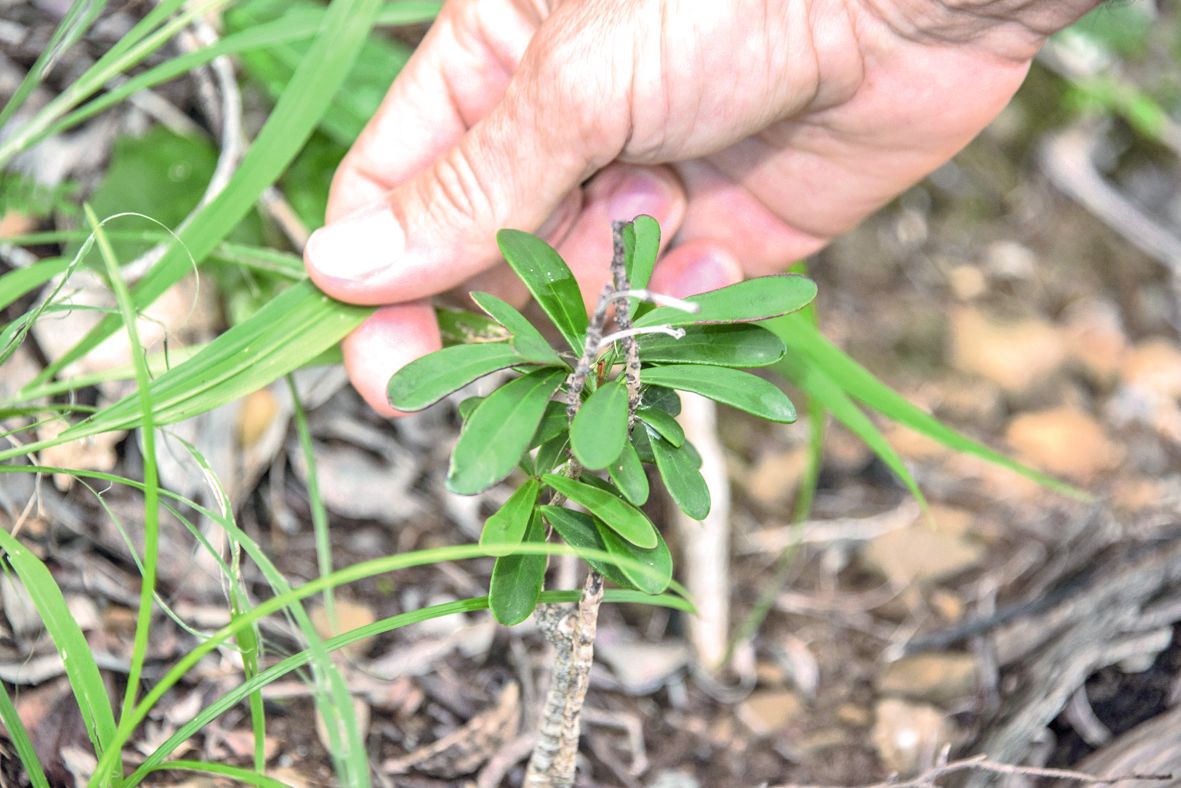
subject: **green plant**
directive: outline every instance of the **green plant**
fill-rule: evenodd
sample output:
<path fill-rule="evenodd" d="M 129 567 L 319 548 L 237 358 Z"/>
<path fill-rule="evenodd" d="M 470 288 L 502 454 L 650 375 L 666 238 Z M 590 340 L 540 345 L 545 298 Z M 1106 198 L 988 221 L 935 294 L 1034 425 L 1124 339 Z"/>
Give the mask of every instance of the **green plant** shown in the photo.
<path fill-rule="evenodd" d="M 521 470 L 523 482 L 486 522 L 480 543 L 498 556 L 488 592 L 493 613 L 504 624 L 518 624 L 532 612 L 542 588 L 545 560 L 511 554 L 517 544 L 546 540 L 546 525 L 575 549 L 590 547 L 637 560 L 652 570 L 644 573 L 591 560 L 591 568 L 622 587 L 660 594 L 671 582 L 672 560 L 663 538 L 640 508 L 650 497 L 645 465 L 655 469 L 676 505 L 692 518 L 703 519 L 710 509 L 710 493 L 699 471 L 700 459 L 674 418 L 681 408 L 677 390 L 693 392 L 772 421 L 794 422 L 796 412 L 786 394 L 771 382 L 738 368 L 771 366 L 785 355 L 783 341 L 754 322 L 800 310 L 817 292 L 812 280 L 796 275 L 768 276 L 681 300 L 645 291 L 657 258 L 660 230 L 651 216 L 616 225 L 613 279 L 588 320 L 582 294 L 569 268 L 546 242 L 522 232 L 504 229 L 497 237 L 503 255 L 558 331 L 565 347 L 559 352 L 517 309 L 487 293 L 473 292 L 472 299 L 500 329 L 497 340 L 451 346 L 412 362 L 394 375 L 388 386 L 391 405 L 403 410 L 419 410 L 491 372 L 507 369 L 516 372 L 486 397 L 466 399 L 459 407 L 465 423 L 453 452 L 446 484 L 456 494 L 477 494 Z M 607 334 L 612 307 L 615 330 Z"/>
<path fill-rule="evenodd" d="M 487 594 L 493 615 L 503 624 L 518 624 L 534 612 L 543 589 L 547 557 L 518 552 L 520 545 L 543 544 L 555 535 L 586 558 L 590 568 L 578 607 L 542 613 L 540 626 L 556 649 L 551 684 L 529 769 L 529 784 L 572 785 L 578 743 L 580 710 L 588 686 L 598 608 L 606 581 L 655 596 L 672 585 L 672 556 L 661 534 L 640 508 L 650 497 L 647 466 L 655 470 L 675 504 L 690 517 L 702 520 L 710 510 L 710 492 L 700 471 L 701 459 L 674 417 L 680 410 L 679 390 L 698 394 L 773 422 L 794 422 L 797 412 L 782 388 L 739 368 L 771 366 L 786 356 L 782 339 L 754 323 L 801 310 L 817 293 L 813 281 L 795 274 L 757 278 L 681 300 L 647 290 L 659 251 L 659 227 L 651 216 L 614 224 L 611 277 L 589 319 L 579 285 L 561 257 L 541 239 L 516 230 L 502 230 L 497 237 L 502 254 L 559 333 L 564 349 L 557 351 L 519 311 L 489 293 L 473 292 L 471 298 L 498 328 L 483 333 L 482 341 L 445 348 L 410 363 L 391 378 L 388 389 L 390 403 L 401 410 L 419 410 L 495 371 L 516 372 L 486 397 L 470 398 L 459 405 L 464 424 L 451 458 L 446 486 L 458 494 L 477 494 L 521 470 L 523 481 L 484 525 L 480 544 L 496 557 Z M 603 561 L 589 549 L 621 560 Z"/>

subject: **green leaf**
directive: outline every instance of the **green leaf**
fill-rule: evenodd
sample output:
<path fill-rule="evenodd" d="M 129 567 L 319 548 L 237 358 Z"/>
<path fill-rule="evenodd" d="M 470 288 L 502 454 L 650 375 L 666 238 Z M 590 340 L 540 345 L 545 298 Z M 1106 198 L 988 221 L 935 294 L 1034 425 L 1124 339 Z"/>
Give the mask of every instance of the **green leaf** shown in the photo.
<path fill-rule="evenodd" d="M 501 325 L 484 315 L 465 309 L 453 309 L 436 307 L 435 311 L 444 345 L 468 344 L 496 342 L 506 342 L 512 337 Z"/>
<path fill-rule="evenodd" d="M 544 337 L 520 312 L 506 302 L 491 294 L 477 291 L 470 294 L 473 301 L 486 313 L 512 334 L 512 345 L 522 356 L 538 363 L 557 364 L 562 363 L 561 358 Z"/>
<path fill-rule="evenodd" d="M 541 594 L 547 562 L 546 555 L 507 555 L 496 559 L 489 586 L 489 605 L 496 620 L 503 625 L 510 626 L 523 622 L 533 611 Z M 532 513 L 525 538 L 526 542 L 540 543 L 545 541 L 545 531 L 540 514 Z"/>
<path fill-rule="evenodd" d="M 610 478 L 629 502 L 636 506 L 642 506 L 648 499 L 650 491 L 648 481 L 638 454 L 633 444 L 629 440 L 620 455 L 607 469 Z"/>
<path fill-rule="evenodd" d="M 510 382 L 488 396 L 477 408 L 467 422 L 453 451 L 447 482 L 448 489 L 459 494 L 476 494 L 504 479 L 518 463 L 543 416 L 550 397 L 565 378 L 565 373 L 556 369 L 540 369 Z"/>
<path fill-rule="evenodd" d="M 4 685 L 0 682 L 0 719 L 30 782 L 34 788 L 49 788 L 49 784 L 29 735 Z"/>
<path fill-rule="evenodd" d="M 681 411 L 681 403 L 679 395 L 673 389 L 657 386 L 647 386 L 641 389 L 640 407 L 646 409 L 659 409 L 674 417 L 679 415 Z"/>
<path fill-rule="evenodd" d="M 538 508 L 545 518 L 567 544 L 577 550 L 588 550 L 607 551 L 594 518 L 589 515 L 560 506 L 544 505 Z M 593 569 L 620 586 L 630 588 L 634 586 L 618 565 L 598 558 L 583 557 Z"/>
<path fill-rule="evenodd" d="M 767 319 L 795 311 L 809 304 L 816 296 L 816 284 L 809 279 L 798 275 L 785 274 L 755 278 L 684 299 L 700 306 L 699 312 L 693 313 L 667 306 L 652 310 L 635 321 L 637 327 L 660 325 L 678 326 L 699 324 L 748 322 Z"/>
<path fill-rule="evenodd" d="M 603 521 L 625 539 L 639 547 L 652 548 L 657 545 L 656 529 L 648 518 L 638 509 L 612 494 L 585 483 L 550 473 L 543 476 L 542 481 L 551 488 L 587 509 L 590 513 Z"/>
<path fill-rule="evenodd" d="M 319 128 L 341 145 L 350 146 L 377 110 L 393 76 L 399 72 L 409 57 L 411 49 L 403 42 L 379 35 L 370 35 L 364 43 L 360 56 L 350 70 L 343 89 L 333 95 L 331 109 L 320 119 Z M 280 97 L 309 49 L 308 41 L 299 39 L 244 51 L 240 59 L 246 71 L 273 98 Z M 236 4 L 224 14 L 225 25 L 231 33 L 248 31 L 252 28 L 287 19 L 297 23 L 321 11 L 318 4 L 304 0 L 248 0 Z"/>
<path fill-rule="evenodd" d="M 485 398 L 481 396 L 473 396 L 465 399 L 458 404 L 457 409 L 462 422 L 466 422 L 475 410 Z"/>
<path fill-rule="evenodd" d="M 678 449 L 659 437 L 651 436 L 651 444 L 661 478 L 677 506 L 688 516 L 696 520 L 703 520 L 710 511 L 711 501 L 709 489 L 696 464 L 693 456 L 687 448 L 688 444 Z"/>
<path fill-rule="evenodd" d="M 571 424 L 571 444 L 574 455 L 584 467 L 593 470 L 604 469 L 618 458 L 627 441 L 628 425 L 628 394 L 625 382 L 621 377 L 599 387 L 582 405 Z"/>
<path fill-rule="evenodd" d="M 335 344 L 372 312 L 370 308 L 348 306 L 330 299 L 305 280 L 283 292 L 251 318 L 220 335 L 195 356 L 169 370 L 152 381 L 150 389 L 154 419 L 157 425 L 173 423 L 213 409 L 268 385 Z M 132 394 L 63 432 L 59 439 L 72 440 L 112 430 L 135 428 L 141 421 L 139 394 Z"/>
<path fill-rule="evenodd" d="M 496 556 L 508 555 L 514 545 L 521 543 L 530 522 L 540 489 L 540 483 L 535 479 L 529 479 L 509 497 L 503 505 L 491 516 L 485 522 L 480 538 L 480 544 Z"/>
<path fill-rule="evenodd" d="M 625 266 L 629 287 L 633 289 L 643 289 L 648 287 L 657 261 L 660 241 L 660 228 L 658 223 L 653 217 L 641 214 L 623 228 L 623 238 L 625 246 Z"/>
<path fill-rule="evenodd" d="M 569 268 L 554 249 L 537 237 L 517 230 L 505 229 L 497 233 L 498 245 L 506 260 L 569 344 L 576 355 L 581 356 L 585 340 L 584 335 L 588 325 L 586 309 L 577 282 Z"/>
<path fill-rule="evenodd" d="M 641 380 L 645 383 L 654 384 L 696 393 L 771 421 L 780 422 L 793 422 L 796 418 L 795 409 L 787 395 L 776 386 L 752 374 L 727 368 L 692 365 L 670 365 L 659 367 L 644 368 L 641 372 Z"/>
<path fill-rule="evenodd" d="M 650 569 L 652 573 L 641 571 L 629 564 L 623 563 L 618 565 L 619 572 L 630 581 L 630 585 L 646 593 L 657 594 L 667 589 L 672 579 L 672 558 L 667 544 L 657 531 L 657 545 L 650 549 L 641 549 L 625 541 L 603 523 L 596 519 L 595 524 L 600 538 L 607 552 L 637 561 Z"/>
<path fill-rule="evenodd" d="M 802 354 L 805 363 L 816 365 L 842 390 L 884 415 L 954 450 L 976 456 L 1029 478 L 1047 488 L 1076 499 L 1091 500 L 1090 494 L 1027 466 L 968 437 L 949 427 L 908 401 L 822 336 L 818 330 L 800 316 L 788 316 L 769 322 L 767 327 L 779 334 L 795 353 Z"/>
<path fill-rule="evenodd" d="M 538 449 L 534 460 L 535 471 L 538 475 L 550 472 L 563 464 L 566 458 L 566 451 L 568 444 L 568 435 L 561 433 L 543 443 Z"/>
<path fill-rule="evenodd" d="M 565 402 L 556 400 L 548 403 L 543 418 L 533 436 L 529 446 L 530 449 L 537 447 L 567 432 L 569 425 L 567 414 L 567 407 Z"/>
<path fill-rule="evenodd" d="M 304 144 L 354 64 L 380 8 L 380 0 L 333 0 L 325 13 L 319 31 L 284 92 L 223 190 L 193 216 L 159 261 L 139 282 L 133 293 L 135 307 L 144 308 L 192 270 L 194 260 L 200 263 L 254 207 L 258 197 L 274 183 Z M 43 370 L 32 383 L 41 384 L 84 355 L 113 333 L 122 324 L 118 315 L 108 315 L 80 341 Z M 349 309 L 340 304 L 338 308 L 347 313 Z M 285 344 L 300 346 L 285 339 Z"/>
<path fill-rule="evenodd" d="M 395 373 L 388 383 L 388 395 L 391 406 L 404 411 L 421 410 L 438 401 L 447 395 L 492 372 L 528 362 L 507 343 L 487 343 L 452 346 L 415 359 Z"/>
<path fill-rule="evenodd" d="M 679 339 L 663 334 L 650 334 L 638 336 L 637 341 L 641 359 L 646 363 L 682 363 L 744 368 L 761 367 L 773 364 L 785 355 L 785 345 L 774 333 L 755 325 L 705 325 L 686 329 L 685 336 Z"/>
<path fill-rule="evenodd" d="M 838 420 L 867 445 L 902 482 L 925 510 L 927 505 L 925 498 L 912 475 L 901 458 L 874 424 L 841 387 L 834 382 L 818 365 L 795 355 L 784 358 L 777 366 L 775 370 L 797 385 L 814 401 L 819 402 Z"/>
<path fill-rule="evenodd" d="M 664 411 L 652 408 L 642 408 L 637 411 L 637 417 L 654 430 L 658 434 L 675 447 L 679 447 L 685 442 L 685 434 L 682 427 L 675 418 Z"/>
<path fill-rule="evenodd" d="M 115 736 L 116 728 L 113 712 L 104 683 L 87 640 L 69 609 L 60 589 L 46 565 L 6 530 L 0 528 L 0 547 L 6 555 L 7 560 L 20 578 L 59 654 L 81 713 L 83 722 L 95 754 L 101 756 L 111 744 Z"/>

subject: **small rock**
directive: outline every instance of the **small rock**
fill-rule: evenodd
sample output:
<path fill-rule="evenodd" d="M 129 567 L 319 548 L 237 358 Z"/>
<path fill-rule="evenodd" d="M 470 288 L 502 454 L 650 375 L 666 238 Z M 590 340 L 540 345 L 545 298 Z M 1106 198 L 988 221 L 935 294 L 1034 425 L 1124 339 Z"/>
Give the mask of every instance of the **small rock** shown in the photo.
<path fill-rule="evenodd" d="M 748 471 L 740 477 L 747 493 L 760 507 L 771 510 L 781 508 L 790 503 L 797 490 L 808 460 L 808 451 L 805 446 L 783 451 L 771 451 L 763 453 Z"/>
<path fill-rule="evenodd" d="M 904 587 L 916 582 L 936 582 L 979 565 L 983 558 L 984 546 L 948 531 L 935 528 L 921 521 L 912 526 L 883 534 L 871 540 L 861 554 L 863 562 L 871 569 L 886 577 L 894 587 Z"/>
<path fill-rule="evenodd" d="M 1027 281 L 1033 278 L 1037 270 L 1037 258 L 1034 252 L 1022 244 L 1009 240 L 1001 240 L 988 245 L 985 255 L 985 265 L 990 275 L 1000 279 L 1015 281 Z"/>
<path fill-rule="evenodd" d="M 973 693 L 977 680 L 977 667 L 975 658 L 968 654 L 956 653 L 924 653 L 903 658 L 886 666 L 878 681 L 878 690 L 884 694 L 944 704 Z"/>
<path fill-rule="evenodd" d="M 1161 339 L 1155 339 L 1144 343 L 1129 351 L 1122 359 L 1120 365 L 1120 375 L 1125 385 L 1157 392 L 1162 396 L 1175 399 L 1181 397 L 1181 350 L 1168 341 Z"/>
<path fill-rule="evenodd" d="M 870 710 L 863 705 L 852 703 L 845 703 L 838 706 L 835 713 L 838 720 L 847 725 L 854 727 L 867 727 L 871 722 L 872 718 Z"/>
<path fill-rule="evenodd" d="M 984 294 L 987 289 L 987 281 L 985 276 L 978 266 L 966 264 L 960 264 L 951 269 L 948 275 L 949 284 L 954 295 L 960 301 L 970 301 Z"/>
<path fill-rule="evenodd" d="M 1089 414 L 1073 406 L 1064 406 L 1047 410 L 1022 414 L 1012 420 L 1006 432 L 1006 440 L 1024 460 L 1036 467 L 1079 481 L 1090 481 L 1100 473 L 1118 465 L 1122 457 L 1122 449 L 1108 438 L 1104 428 Z"/>
<path fill-rule="evenodd" d="M 658 773 L 648 784 L 648 788 L 699 788 L 700 784 L 696 778 L 687 772 L 676 770 L 665 770 Z"/>
<path fill-rule="evenodd" d="M 755 736 L 764 737 L 772 735 L 800 716 L 804 709 L 803 703 L 793 690 L 761 690 L 753 693 L 738 705 L 736 712 L 738 718 Z"/>
<path fill-rule="evenodd" d="M 953 739 L 954 731 L 942 713 L 935 707 L 887 697 L 877 703 L 875 710 L 875 721 L 871 734 L 871 739 L 883 764 L 890 772 L 905 775 L 912 774 L 933 764 L 941 749 Z"/>
<path fill-rule="evenodd" d="M 31 596 L 23 583 L 13 574 L 7 573 L 0 576 L 0 602 L 14 634 L 20 642 L 30 640 L 44 629 L 44 625 Z"/>
<path fill-rule="evenodd" d="M 310 614 L 311 622 L 321 637 L 328 638 L 373 623 L 377 618 L 372 609 L 365 605 L 339 598 L 334 598 L 335 627 L 328 615 L 327 609 L 323 606 L 315 607 Z M 353 657 L 362 655 L 369 647 L 371 641 L 363 640 L 349 645 L 340 650 L 346 655 Z"/>
<path fill-rule="evenodd" d="M 895 423 L 890 425 L 885 431 L 885 437 L 890 444 L 902 458 L 914 461 L 923 461 L 936 460 L 948 454 L 950 450 L 939 442 L 921 433 L 903 425 Z"/>
<path fill-rule="evenodd" d="M 688 648 L 684 643 L 676 641 L 653 643 L 604 637 L 595 644 L 595 656 L 608 666 L 624 691 L 632 695 L 643 696 L 656 691 L 688 664 L 690 656 Z"/>
<path fill-rule="evenodd" d="M 252 393 L 243 399 L 237 418 L 238 445 L 245 448 L 253 447 L 261 438 L 279 413 L 280 407 L 277 398 L 269 388 L 264 388 Z"/>
<path fill-rule="evenodd" d="M 931 606 L 944 622 L 953 622 L 961 619 L 965 611 L 965 603 L 957 594 L 941 589 L 934 589 L 929 596 L 928 601 Z"/>
<path fill-rule="evenodd" d="M 951 362 L 955 368 L 990 380 L 1010 395 L 1027 393 L 1050 378 L 1066 360 L 1066 344 L 1060 331 L 1050 324 L 1039 320 L 1000 321 L 973 308 L 961 308 L 954 312 L 951 319 L 952 341 Z"/>
<path fill-rule="evenodd" d="M 1070 341 L 1069 352 L 1071 356 L 1093 381 L 1103 384 L 1111 382 L 1117 375 L 1127 343 L 1118 308 L 1109 301 L 1102 299 L 1092 299 L 1072 305 L 1065 316 L 1066 333 Z"/>

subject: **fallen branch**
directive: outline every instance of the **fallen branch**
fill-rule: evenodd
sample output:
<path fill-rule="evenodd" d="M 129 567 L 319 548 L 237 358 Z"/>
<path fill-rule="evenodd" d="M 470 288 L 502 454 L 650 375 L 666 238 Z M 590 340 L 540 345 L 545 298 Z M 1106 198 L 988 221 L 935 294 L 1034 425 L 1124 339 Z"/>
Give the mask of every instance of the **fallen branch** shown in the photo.
<path fill-rule="evenodd" d="M 1064 780 L 1089 785 L 1109 785 L 1137 780 L 1159 782 L 1173 780 L 1173 774 L 1132 774 L 1110 778 L 1098 777 L 1073 770 L 1015 765 L 989 761 L 984 754 L 937 766 L 910 780 L 881 782 L 867 785 L 859 788 L 926 788 L 937 785 L 936 781 L 953 774 L 966 771 L 981 771 L 993 774 Z M 795 784 L 782 784 L 774 788 L 827 788 L 826 786 Z"/>

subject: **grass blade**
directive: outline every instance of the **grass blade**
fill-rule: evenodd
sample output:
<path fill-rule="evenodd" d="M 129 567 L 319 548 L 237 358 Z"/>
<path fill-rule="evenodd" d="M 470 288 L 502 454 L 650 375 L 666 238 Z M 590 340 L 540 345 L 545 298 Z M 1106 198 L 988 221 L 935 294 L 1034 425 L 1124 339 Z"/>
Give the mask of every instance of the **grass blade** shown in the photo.
<path fill-rule="evenodd" d="M 49 788 L 49 784 L 29 735 L 4 685 L 0 682 L 0 719 L 3 723 L 8 737 L 12 743 L 31 783 L 34 788 Z"/>
<path fill-rule="evenodd" d="M 334 0 L 325 14 L 321 29 L 280 100 L 224 190 L 196 214 L 134 291 L 134 304 L 139 309 L 151 303 L 188 272 L 190 256 L 201 263 L 251 209 L 258 198 L 283 172 L 311 134 L 346 77 L 376 19 L 380 0 Z M 118 317 L 108 317 L 35 379 L 39 384 L 92 350 L 118 327 Z"/>
<path fill-rule="evenodd" d="M 144 523 L 143 527 L 144 549 L 139 606 L 125 694 L 120 717 L 125 716 L 135 705 L 141 675 L 147 654 L 155 589 L 159 541 L 159 484 L 156 460 L 152 394 L 149 389 L 149 374 L 137 328 L 137 315 L 108 238 L 90 206 L 85 204 L 84 212 L 94 234 L 106 271 L 107 278 L 114 295 L 128 335 L 137 386 L 136 398 L 141 418 L 144 473 Z"/>
<path fill-rule="evenodd" d="M 804 364 L 816 366 L 841 389 L 883 415 L 957 451 L 972 455 L 1013 471 L 1063 495 L 1080 500 L 1090 500 L 1090 494 L 1025 465 L 945 425 L 904 398 L 822 336 L 819 331 L 801 315 L 787 315 L 763 324 L 782 338 L 790 351 L 802 355 Z"/>
<path fill-rule="evenodd" d="M 59 588 L 45 564 L 5 530 L 0 529 L 0 548 L 28 591 L 36 609 L 62 660 L 70 685 L 80 709 L 86 730 L 97 757 L 109 755 L 108 760 L 118 759 L 118 750 L 108 753 L 116 734 L 114 715 L 106 689 L 87 640 L 72 615 Z"/>

